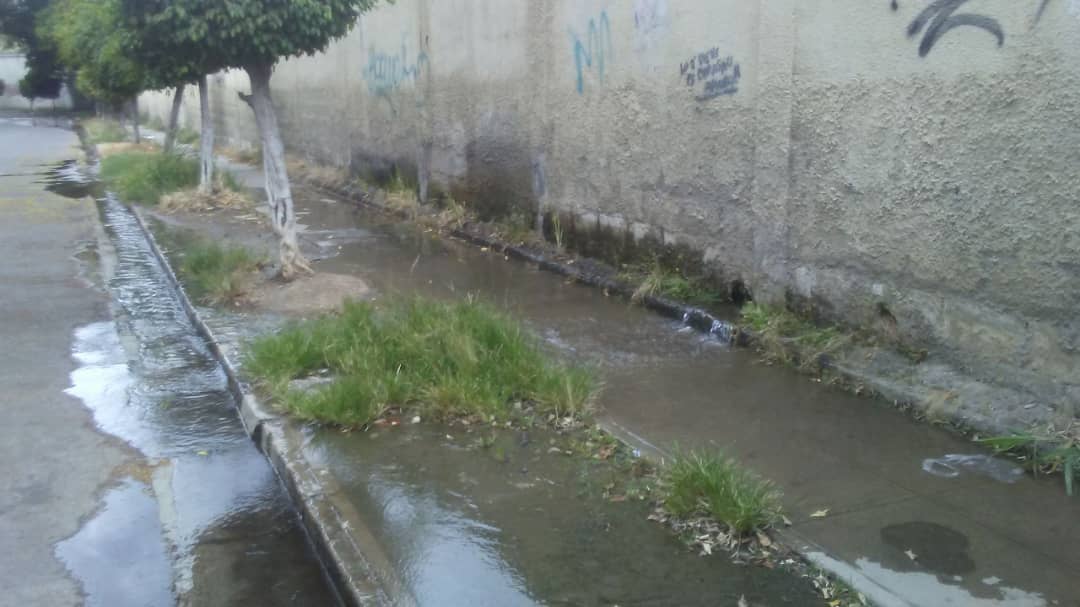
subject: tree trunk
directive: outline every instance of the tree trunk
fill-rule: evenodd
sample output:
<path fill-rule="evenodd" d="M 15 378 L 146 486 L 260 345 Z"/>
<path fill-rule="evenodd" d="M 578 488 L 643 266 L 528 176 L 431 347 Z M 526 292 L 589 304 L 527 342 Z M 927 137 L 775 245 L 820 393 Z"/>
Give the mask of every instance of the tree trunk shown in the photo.
<path fill-rule="evenodd" d="M 184 84 L 181 84 L 176 87 L 174 94 L 170 115 L 163 146 L 163 151 L 167 154 L 172 153 L 174 149 L 178 125 L 179 115 L 183 100 Z"/>
<path fill-rule="evenodd" d="M 292 279 L 302 273 L 311 273 L 312 269 L 300 251 L 296 227 L 296 220 L 282 139 L 271 98 L 270 83 L 273 67 L 270 63 L 245 67 L 251 82 L 251 96 L 246 98 L 254 112 L 262 143 L 264 164 L 266 192 L 274 229 L 280 240 L 281 276 L 287 280 Z"/>
<path fill-rule="evenodd" d="M 133 127 L 134 142 L 137 144 L 141 144 L 140 121 L 138 103 L 138 97 L 133 97 L 130 103 L 130 110 Z"/>
<path fill-rule="evenodd" d="M 200 115 L 201 127 L 200 158 L 200 183 L 199 188 L 200 192 L 208 194 L 212 191 L 214 178 L 214 126 L 210 109 L 208 85 L 207 77 L 203 75 L 199 80 Z"/>

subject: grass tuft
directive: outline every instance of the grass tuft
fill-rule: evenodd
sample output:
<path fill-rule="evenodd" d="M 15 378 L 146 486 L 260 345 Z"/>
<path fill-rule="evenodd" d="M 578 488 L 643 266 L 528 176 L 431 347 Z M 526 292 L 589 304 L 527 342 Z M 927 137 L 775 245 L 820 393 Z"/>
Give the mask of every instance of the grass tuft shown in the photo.
<path fill-rule="evenodd" d="M 639 303 L 651 296 L 660 296 L 697 306 L 714 306 L 724 302 L 724 296 L 709 287 L 704 279 L 687 277 L 679 270 L 667 267 L 655 259 L 650 266 L 629 267 L 620 277 L 627 282 L 640 282 L 631 299 Z"/>
<path fill-rule="evenodd" d="M 95 119 L 84 120 L 82 124 L 89 140 L 92 144 L 121 142 L 126 141 L 131 138 L 126 129 L 120 124 L 113 120 L 93 118 Z"/>
<path fill-rule="evenodd" d="M 675 515 L 684 518 L 708 516 L 726 525 L 735 533 L 743 535 L 767 528 L 781 518 L 780 493 L 771 482 L 759 478 L 723 455 L 693 451 L 677 454 L 670 466 L 662 474 L 665 508 Z"/>
<path fill-rule="evenodd" d="M 208 305 L 217 305 L 238 301 L 248 292 L 254 282 L 259 263 L 259 259 L 246 248 L 235 246 L 224 246 L 215 242 L 198 239 L 192 239 L 183 244 L 181 250 L 177 252 L 180 258 L 178 270 L 180 277 L 191 296 L 201 303 Z"/>
<path fill-rule="evenodd" d="M 252 343 L 244 366 L 286 410 L 300 417 L 351 427 L 359 427 L 376 419 L 387 407 L 416 407 L 428 417 L 480 416 L 495 420 L 509 419 L 517 402 L 529 402 L 540 412 L 561 417 L 583 414 L 599 388 L 589 371 L 562 366 L 544 355 L 537 340 L 509 316 L 477 302 L 445 303 L 416 298 L 396 301 L 380 307 L 367 303 L 346 303 L 340 314 L 302 323 Z M 289 389 L 289 381 L 328 371 L 336 379 L 333 384 L 308 393 Z"/>
<path fill-rule="evenodd" d="M 822 357 L 835 353 L 850 342 L 850 338 L 835 327 L 820 327 L 809 321 L 799 317 L 787 309 L 750 302 L 741 309 L 742 323 L 756 334 L 760 348 L 768 360 L 810 368 L 817 364 Z"/>
<path fill-rule="evenodd" d="M 197 159 L 178 155 L 132 151 L 114 154 L 103 159 L 101 163 L 101 178 L 122 198 L 127 201 L 153 205 L 157 204 L 163 195 L 177 191 L 195 187 L 199 180 L 199 168 Z"/>

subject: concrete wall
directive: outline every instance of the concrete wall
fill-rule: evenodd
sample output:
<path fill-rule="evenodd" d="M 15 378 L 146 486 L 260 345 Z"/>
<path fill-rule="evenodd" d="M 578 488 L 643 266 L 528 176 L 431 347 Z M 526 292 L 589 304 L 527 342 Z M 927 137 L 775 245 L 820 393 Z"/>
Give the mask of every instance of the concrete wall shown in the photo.
<path fill-rule="evenodd" d="M 0 49 L 0 78 L 5 84 L 4 91 L 0 98 L 0 110 L 9 110 L 28 111 L 32 108 L 30 101 L 22 96 L 19 91 L 18 84 L 25 74 L 25 56 L 19 52 Z M 57 109 L 71 109 L 72 101 L 65 86 L 55 104 Z M 53 100 L 40 99 L 35 102 L 35 107 L 39 109 L 53 108 Z"/>
<path fill-rule="evenodd" d="M 399 0 L 364 17 L 352 33 L 319 56 L 285 61 L 274 75 L 274 90 L 288 144 L 296 154 L 366 172 L 395 166 L 433 181 L 483 209 L 546 208 L 572 212 L 589 222 L 692 247 L 731 280 L 743 279 L 758 299 L 811 305 L 823 316 L 880 326 L 949 353 L 978 376 L 1028 386 L 1042 399 L 1065 406 L 1080 400 L 1080 148 L 1080 3 L 1076 0 L 957 0 L 947 4 L 898 0 Z M 214 107 L 220 132 L 234 143 L 256 141 L 252 116 L 235 94 L 248 88 L 244 73 L 231 72 L 214 77 Z M 166 95 L 150 94 L 143 105 L 165 116 Z M 193 95 L 185 118 L 193 127 L 198 117 Z"/>

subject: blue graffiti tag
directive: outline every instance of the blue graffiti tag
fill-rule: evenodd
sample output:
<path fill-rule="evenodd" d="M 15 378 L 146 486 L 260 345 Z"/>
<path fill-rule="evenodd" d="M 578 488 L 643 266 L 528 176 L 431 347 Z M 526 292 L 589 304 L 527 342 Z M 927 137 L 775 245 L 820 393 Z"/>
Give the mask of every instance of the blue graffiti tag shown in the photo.
<path fill-rule="evenodd" d="M 421 51 L 414 61 L 409 61 L 409 53 L 406 42 L 403 40 L 400 51 L 392 53 L 379 51 L 372 47 L 368 54 L 368 63 L 363 72 L 363 77 L 367 81 L 369 92 L 375 95 L 384 95 L 397 90 L 405 83 L 413 82 L 418 78 L 428 61 L 427 54 Z"/>
<path fill-rule="evenodd" d="M 585 42 L 571 31 L 576 71 L 576 87 L 579 94 L 584 93 L 584 68 L 594 69 L 598 79 L 602 84 L 605 76 L 606 63 L 612 59 L 614 54 L 609 19 L 606 11 L 602 11 L 598 18 L 590 19 Z"/>

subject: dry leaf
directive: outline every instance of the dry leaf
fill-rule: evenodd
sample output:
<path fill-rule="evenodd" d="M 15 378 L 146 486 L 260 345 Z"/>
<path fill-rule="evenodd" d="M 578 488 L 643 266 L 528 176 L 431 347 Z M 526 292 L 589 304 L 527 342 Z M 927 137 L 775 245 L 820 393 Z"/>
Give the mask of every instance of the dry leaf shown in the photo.
<path fill-rule="evenodd" d="M 810 518 L 818 519 L 819 518 L 824 518 L 829 515 L 830 510 L 826 508 L 816 511 L 810 515 Z"/>
<path fill-rule="evenodd" d="M 757 531 L 756 534 L 758 542 L 764 547 L 771 547 L 772 543 L 771 539 L 764 533 L 760 531 Z"/>

